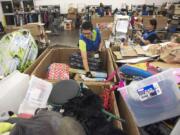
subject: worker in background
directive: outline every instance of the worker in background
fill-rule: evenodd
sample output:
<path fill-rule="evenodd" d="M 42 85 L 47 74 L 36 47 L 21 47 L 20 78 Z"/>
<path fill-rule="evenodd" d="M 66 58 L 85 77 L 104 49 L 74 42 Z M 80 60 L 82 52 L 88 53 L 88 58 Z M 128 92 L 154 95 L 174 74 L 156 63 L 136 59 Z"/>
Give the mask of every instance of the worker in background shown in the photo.
<path fill-rule="evenodd" d="M 136 23 L 138 20 L 138 12 L 137 11 L 133 11 L 132 14 L 130 22 L 131 26 L 134 28 Z"/>
<path fill-rule="evenodd" d="M 143 5 L 142 10 L 142 16 L 147 16 L 148 14 L 147 6 L 145 5 Z"/>
<path fill-rule="evenodd" d="M 98 9 L 97 10 L 97 14 L 101 17 L 105 16 L 104 15 L 105 10 L 104 7 L 103 3 L 100 3 L 100 5 Z"/>
<path fill-rule="evenodd" d="M 99 29 L 93 29 L 93 26 L 91 22 L 84 22 L 81 27 L 81 32 L 79 42 L 79 48 L 81 52 L 82 62 L 83 60 L 83 66 L 87 74 L 86 75 L 89 76 L 88 74 L 90 74 L 90 71 L 88 63 L 87 52 L 97 52 L 102 50 L 102 47 L 103 45 L 101 41 L 101 35 Z"/>
<path fill-rule="evenodd" d="M 145 29 L 146 29 L 144 33 L 138 32 L 137 31 L 136 38 L 140 40 L 140 44 L 142 45 L 146 45 L 156 43 L 158 42 L 159 38 L 157 35 L 156 31 L 157 23 L 156 19 L 153 19 L 149 20 L 149 23 Z"/>

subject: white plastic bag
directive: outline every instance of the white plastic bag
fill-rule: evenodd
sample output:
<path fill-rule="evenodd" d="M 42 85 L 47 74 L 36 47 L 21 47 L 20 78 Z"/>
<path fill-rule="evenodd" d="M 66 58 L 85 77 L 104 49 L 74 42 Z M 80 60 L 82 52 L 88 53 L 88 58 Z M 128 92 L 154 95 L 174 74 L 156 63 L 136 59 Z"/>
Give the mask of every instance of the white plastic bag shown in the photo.
<path fill-rule="evenodd" d="M 0 114 L 1 114 L 8 111 L 14 111 L 12 112 L 17 113 L 18 111 L 18 109 L 26 94 L 28 88 L 29 80 L 30 76 L 25 74 L 18 72 L 20 71 L 16 71 L 14 72 L 2 80 L 0 82 Z"/>
<path fill-rule="evenodd" d="M 31 114 L 33 115 L 36 109 L 39 108 L 45 108 L 47 104 L 47 101 L 50 95 L 53 85 L 50 83 L 44 80 L 38 78 L 34 76 L 32 76 L 29 84 L 29 87 L 23 102 L 22 103 L 19 109 L 19 114 L 24 113 Z"/>

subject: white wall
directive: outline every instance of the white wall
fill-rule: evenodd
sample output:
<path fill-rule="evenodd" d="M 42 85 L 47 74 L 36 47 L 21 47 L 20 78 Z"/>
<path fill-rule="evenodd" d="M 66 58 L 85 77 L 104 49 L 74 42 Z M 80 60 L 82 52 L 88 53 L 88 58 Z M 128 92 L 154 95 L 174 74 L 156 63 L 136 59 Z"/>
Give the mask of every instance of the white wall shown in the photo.
<path fill-rule="evenodd" d="M 146 0 L 146 4 L 151 4 L 155 3 L 155 5 L 161 5 L 166 2 L 176 2 L 180 1 L 180 0 Z"/>
<path fill-rule="evenodd" d="M 3 19 L 3 13 L 1 3 L 0 1 L 0 21 L 4 20 Z"/>
<path fill-rule="evenodd" d="M 62 14 L 63 13 L 67 13 L 68 7 L 68 5 L 72 3 L 77 5 L 81 4 L 79 5 L 99 5 L 100 1 L 101 2 L 106 5 L 112 5 L 113 10 L 114 9 L 120 7 L 121 7 L 121 3 L 126 3 L 130 5 L 131 4 L 144 4 L 145 2 L 145 0 L 34 0 L 34 2 L 36 6 L 43 5 L 60 5 L 61 9 Z"/>

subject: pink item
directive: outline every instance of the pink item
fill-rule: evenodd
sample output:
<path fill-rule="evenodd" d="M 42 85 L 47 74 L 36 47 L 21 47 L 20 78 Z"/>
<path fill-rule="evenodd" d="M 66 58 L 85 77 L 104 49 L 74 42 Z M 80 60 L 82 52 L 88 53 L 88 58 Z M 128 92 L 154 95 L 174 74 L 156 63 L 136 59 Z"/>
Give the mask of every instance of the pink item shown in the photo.
<path fill-rule="evenodd" d="M 65 64 L 59 63 L 54 63 L 50 65 L 48 75 L 48 79 L 51 80 L 69 80 L 69 66 Z"/>

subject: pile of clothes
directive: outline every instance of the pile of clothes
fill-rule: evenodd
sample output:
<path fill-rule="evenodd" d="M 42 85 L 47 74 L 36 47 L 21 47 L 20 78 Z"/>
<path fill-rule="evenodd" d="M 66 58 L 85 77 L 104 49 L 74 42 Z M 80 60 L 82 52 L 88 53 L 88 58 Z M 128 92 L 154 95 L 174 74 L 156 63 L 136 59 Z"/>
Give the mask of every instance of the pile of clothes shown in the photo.
<path fill-rule="evenodd" d="M 78 85 L 75 81 L 71 80 L 66 80 L 54 86 L 52 91 L 50 95 L 48 103 L 50 104 L 54 101 L 59 104 L 53 105 L 49 108 L 37 109 L 32 117 L 24 115 L 14 115 L 12 112 L 8 114 L 12 116 L 7 119 L 0 122 L 0 133 L 8 135 L 48 135 L 88 135 L 126 135 L 123 131 L 117 128 L 113 125 L 113 121 L 109 121 L 107 114 L 102 111 L 104 109 L 101 97 L 95 94 L 89 89 Z M 58 95 L 65 95 L 67 96 L 63 96 L 64 100 Z M 71 87 L 74 89 L 66 90 Z M 54 98 L 54 96 L 58 97 L 60 98 Z M 60 93 L 59 94 L 55 93 L 57 92 Z"/>

